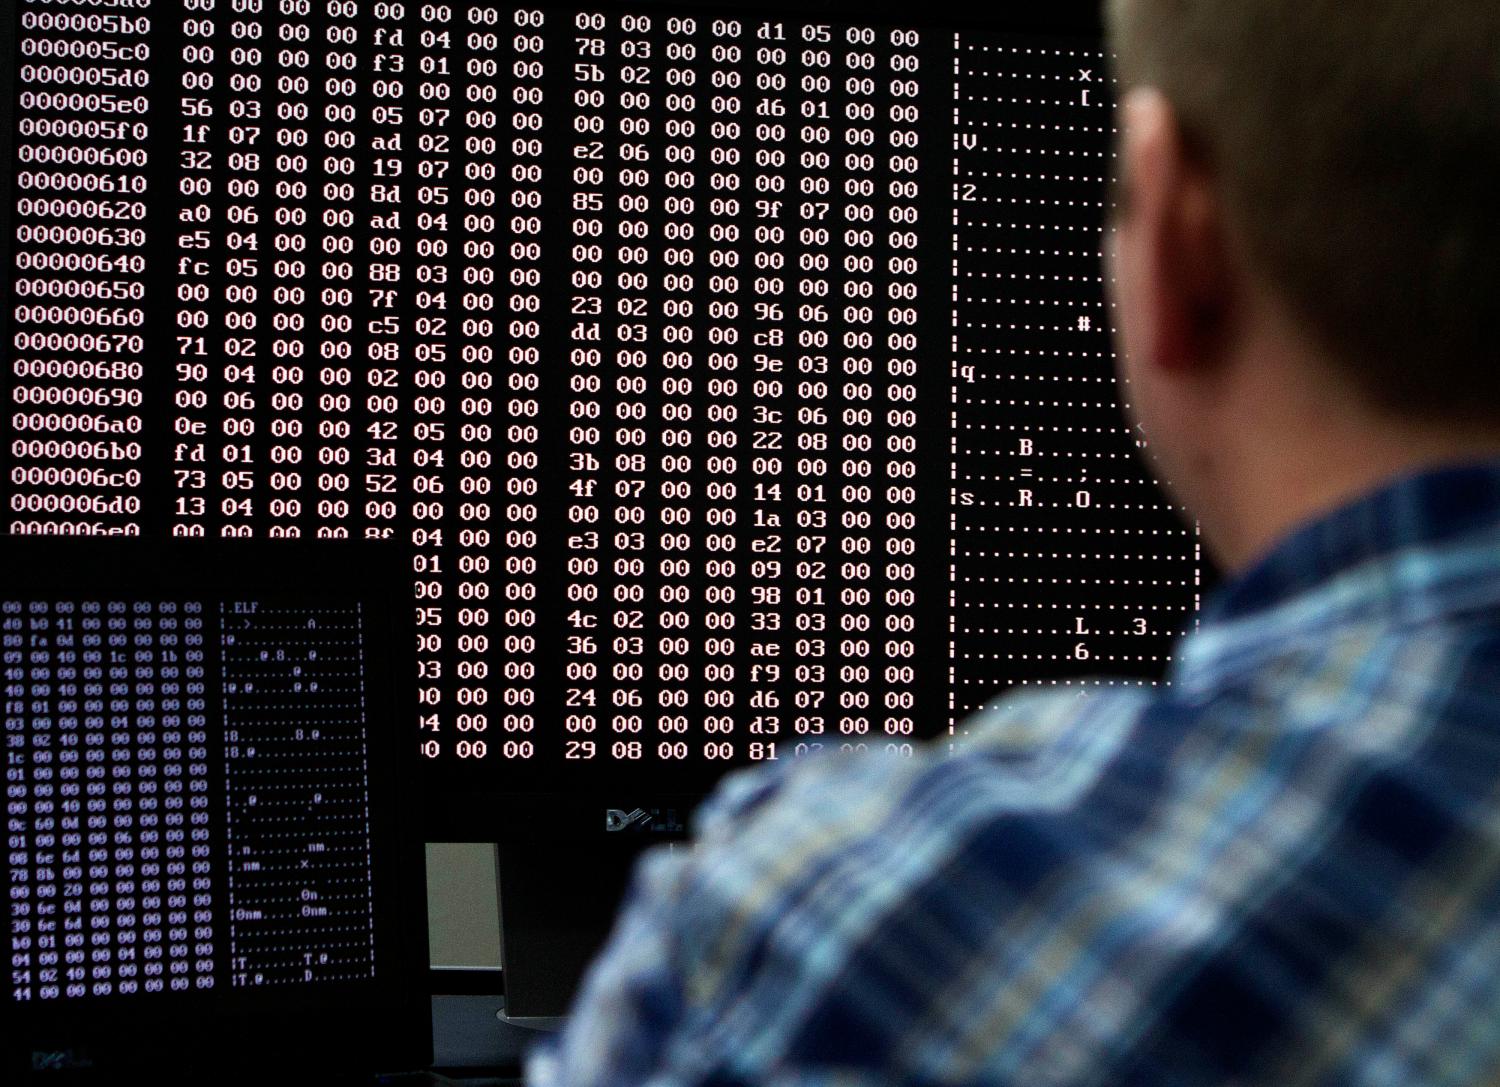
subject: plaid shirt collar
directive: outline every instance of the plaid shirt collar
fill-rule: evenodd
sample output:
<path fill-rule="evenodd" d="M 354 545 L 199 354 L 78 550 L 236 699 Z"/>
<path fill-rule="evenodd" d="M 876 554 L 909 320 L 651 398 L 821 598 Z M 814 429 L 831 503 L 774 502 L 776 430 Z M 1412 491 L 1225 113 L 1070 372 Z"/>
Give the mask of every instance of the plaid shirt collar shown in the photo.
<path fill-rule="evenodd" d="M 1185 642 L 1172 674 L 1173 686 L 1186 691 L 1213 689 L 1230 668 L 1243 668 L 1248 654 L 1272 652 L 1283 636 L 1312 627 L 1367 621 L 1407 623 L 1500 609 L 1500 463 L 1500 459 L 1442 467 L 1402 477 L 1294 531 L 1251 567 L 1220 590 L 1203 610 L 1197 635 Z"/>

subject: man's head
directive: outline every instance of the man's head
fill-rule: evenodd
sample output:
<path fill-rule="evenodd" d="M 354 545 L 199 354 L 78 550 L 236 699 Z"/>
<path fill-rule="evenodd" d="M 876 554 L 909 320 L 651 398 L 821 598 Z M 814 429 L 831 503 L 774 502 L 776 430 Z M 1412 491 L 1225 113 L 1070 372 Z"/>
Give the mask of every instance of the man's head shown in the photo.
<path fill-rule="evenodd" d="M 1240 540 L 1246 513 L 1219 509 L 1238 500 L 1224 488 L 1250 486 L 1228 460 L 1272 443 L 1302 460 L 1284 486 L 1308 491 L 1305 516 L 1394 471 L 1473 450 L 1500 448 L 1500 339 L 1494 326 L 1500 304 L 1500 5 L 1493 0 L 1454 0 L 1437 6 L 1395 0 L 1107 0 L 1122 101 L 1121 184 L 1112 241 L 1116 305 L 1130 399 L 1165 473 L 1234 566 L 1270 540 Z M 1369 446 L 1342 460 L 1318 448 L 1322 441 Z M 1363 461 L 1371 478 L 1330 481 Z M 1267 465 L 1279 449 L 1263 448 Z"/>

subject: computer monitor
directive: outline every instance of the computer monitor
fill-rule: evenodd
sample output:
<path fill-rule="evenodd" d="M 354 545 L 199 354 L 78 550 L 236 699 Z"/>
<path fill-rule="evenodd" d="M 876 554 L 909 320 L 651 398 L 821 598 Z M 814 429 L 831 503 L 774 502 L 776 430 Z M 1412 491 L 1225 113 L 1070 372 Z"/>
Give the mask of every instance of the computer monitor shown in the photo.
<path fill-rule="evenodd" d="M 9 531 L 245 541 L 394 541 L 417 631 L 401 661 L 418 695 L 398 743 L 431 791 L 422 819 L 429 838 L 577 850 L 679 835 L 693 806 L 728 769 L 832 748 L 906 756 L 923 739 L 962 745 L 967 715 L 1011 685 L 1156 683 L 1203 590 L 1199 542 L 1140 463 L 1143 440 L 1121 417 L 1098 250 L 1113 171 L 1111 78 L 1094 3 L 516 4 L 406 0 L 185 0 L 179 7 L 22 3 L 14 6 L 2 212 L 9 251 L 0 454 Z"/>
<path fill-rule="evenodd" d="M 238 1078 L 241 1074 L 402 1071 L 426 1064 L 431 1043 L 420 839 L 402 827 L 409 818 L 393 743 L 405 676 L 391 665 L 396 636 L 409 640 L 406 604 L 391 591 L 391 567 L 375 549 L 309 544 L 282 546 L 25 539 L 0 538 L 0 624 L 5 682 L 9 987 L 3 1048 L 7 1076 L 110 1082 L 147 1071 L 162 1080 Z"/>

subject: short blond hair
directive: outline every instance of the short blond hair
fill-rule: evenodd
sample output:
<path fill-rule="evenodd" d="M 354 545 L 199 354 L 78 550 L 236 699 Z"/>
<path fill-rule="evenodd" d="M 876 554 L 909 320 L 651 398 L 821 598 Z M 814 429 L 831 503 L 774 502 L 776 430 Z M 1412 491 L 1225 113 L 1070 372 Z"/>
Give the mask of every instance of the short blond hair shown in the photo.
<path fill-rule="evenodd" d="M 1105 0 L 1120 87 L 1157 86 L 1174 104 L 1190 144 L 1216 174 L 1256 270 L 1278 289 L 1300 320 L 1371 399 L 1388 408 L 1430 416 L 1500 419 L 1500 357 L 1493 328 L 1500 313 L 1500 0 L 1451 0 L 1430 4 L 1407 0 Z"/>

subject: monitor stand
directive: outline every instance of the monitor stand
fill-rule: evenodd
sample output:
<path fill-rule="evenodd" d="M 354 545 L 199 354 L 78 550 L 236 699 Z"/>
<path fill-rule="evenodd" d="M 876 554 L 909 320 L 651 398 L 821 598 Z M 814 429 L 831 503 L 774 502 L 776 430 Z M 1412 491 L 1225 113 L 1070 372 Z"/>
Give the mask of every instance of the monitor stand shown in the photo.
<path fill-rule="evenodd" d="M 536 1029 L 554 1029 L 570 1004 L 585 971 L 609 934 L 636 859 L 646 844 L 644 840 L 601 843 L 499 842 L 497 870 L 505 996 L 504 1018 L 513 1024 Z"/>

